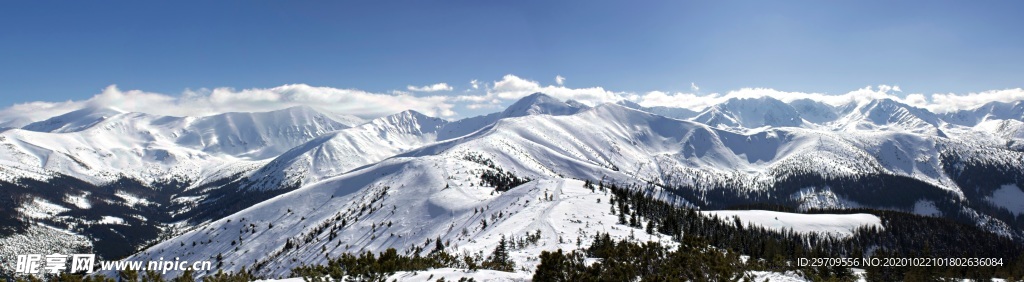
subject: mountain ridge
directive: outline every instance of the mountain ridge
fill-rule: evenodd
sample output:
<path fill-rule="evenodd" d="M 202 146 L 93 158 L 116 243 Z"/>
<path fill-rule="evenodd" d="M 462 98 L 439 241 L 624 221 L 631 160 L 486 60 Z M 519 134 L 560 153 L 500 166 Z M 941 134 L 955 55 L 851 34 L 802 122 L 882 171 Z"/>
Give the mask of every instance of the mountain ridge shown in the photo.
<path fill-rule="evenodd" d="M 90 220 L 74 221 L 74 214 L 99 213 L 81 203 L 106 201 L 126 207 L 106 216 L 149 219 L 152 239 L 174 237 L 136 254 L 135 258 L 156 258 L 157 254 L 203 259 L 223 253 L 231 258 L 267 264 L 261 273 L 281 275 L 292 265 L 285 259 L 323 257 L 316 247 L 340 251 L 381 250 L 386 247 L 410 248 L 427 239 L 442 238 L 461 241 L 462 250 L 477 252 L 506 232 L 520 237 L 539 228 L 545 231 L 542 247 L 564 247 L 554 234 L 571 231 L 557 226 L 576 226 L 568 217 L 604 217 L 610 214 L 576 211 L 542 199 L 566 192 L 565 205 L 597 200 L 598 195 L 585 195 L 580 179 L 656 187 L 653 195 L 687 207 L 719 208 L 752 203 L 769 203 L 804 209 L 864 207 L 903 210 L 971 222 L 991 232 L 1013 238 L 1024 238 L 1024 226 L 1003 202 L 987 199 L 1024 183 L 1012 172 L 1024 170 L 1024 151 L 1019 150 L 1024 124 L 1014 119 L 989 119 L 971 126 L 947 121 L 947 117 L 891 100 L 875 100 L 836 108 L 809 100 L 785 103 L 775 99 L 733 99 L 686 119 L 664 116 L 630 103 L 603 104 L 590 107 L 535 92 L 498 113 L 451 121 L 408 110 L 348 127 L 307 106 L 259 114 L 229 113 L 204 117 L 167 117 L 124 112 L 72 132 L 41 132 L 17 129 L 0 132 L 1 183 L 19 187 L 18 214 L 35 214 L 50 206 L 54 225 L 67 220 L 70 232 L 94 232 L 108 224 Z M 253 228 L 238 224 L 243 217 L 264 225 L 277 215 L 294 216 L 286 207 L 321 202 L 331 209 L 302 209 L 299 219 L 271 222 L 285 230 L 259 236 L 284 236 L 264 243 L 282 245 L 311 236 L 349 236 L 355 246 L 312 244 L 293 250 L 263 250 L 274 255 L 268 261 L 235 251 L 227 242 L 238 241 L 231 232 L 211 232 L 221 227 L 252 232 Z M 327 235 L 318 225 L 338 216 L 362 222 L 341 235 Z M 183 254 L 188 238 L 216 240 L 209 252 Z M 30 181 L 57 187 L 58 181 L 80 183 L 77 188 L 36 191 L 18 185 Z M 415 209 L 409 217 L 389 217 L 387 206 Z M 500 175 L 524 186 L 499 189 L 492 175 Z M 491 217 L 478 212 L 495 207 L 510 218 Z M 399 224 L 393 235 L 377 231 L 385 222 Z M 501 233 L 474 225 L 483 219 Z M 426 222 L 451 229 L 415 227 Z M 616 226 L 603 220 L 591 221 L 598 226 Z M 371 230 L 373 238 L 356 236 Z M 269 218 L 254 218 L 253 213 L 267 214 Z M 560 210 L 566 217 L 543 211 Z M 142 211 L 158 207 L 159 213 Z"/>

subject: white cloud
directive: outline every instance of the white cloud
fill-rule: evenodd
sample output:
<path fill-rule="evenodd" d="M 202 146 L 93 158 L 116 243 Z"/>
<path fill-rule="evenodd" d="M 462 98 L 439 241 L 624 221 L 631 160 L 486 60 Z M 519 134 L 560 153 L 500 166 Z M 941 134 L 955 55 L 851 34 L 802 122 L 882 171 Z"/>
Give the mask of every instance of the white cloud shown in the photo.
<path fill-rule="evenodd" d="M 0 110 L 0 126 L 17 126 L 51 117 L 86 107 L 111 107 L 125 111 L 174 116 L 202 116 L 230 112 L 254 112 L 278 110 L 288 107 L 303 105 L 334 113 L 353 115 L 365 118 L 371 118 L 391 114 L 410 109 L 434 116 L 447 117 L 457 115 L 453 110 L 454 105 L 449 103 L 451 97 L 437 95 L 420 97 L 400 92 L 389 94 L 373 93 L 355 89 L 343 89 L 327 87 L 315 87 L 303 84 L 293 84 L 269 88 L 258 88 L 239 90 L 227 88 L 188 90 L 177 96 L 133 90 L 120 90 L 114 84 L 87 100 L 59 102 L 36 102 L 19 104 Z"/>
<path fill-rule="evenodd" d="M 492 87 L 488 90 L 487 97 L 494 97 L 506 100 L 514 100 L 535 93 L 540 92 L 562 100 L 575 100 L 590 105 L 596 105 L 602 103 L 619 101 L 624 99 L 624 92 L 615 92 L 607 90 L 601 87 L 579 88 L 569 88 L 562 86 L 556 86 L 552 85 L 542 86 L 537 82 L 521 78 L 511 74 L 503 76 L 502 80 L 494 82 Z"/>
<path fill-rule="evenodd" d="M 915 94 L 911 94 L 907 95 L 904 101 L 906 104 L 917 107 L 928 107 L 928 101 L 924 94 L 916 93 Z"/>
<path fill-rule="evenodd" d="M 691 86 L 690 87 L 692 91 L 697 92 L 701 89 L 693 82 L 691 82 Z"/>
<path fill-rule="evenodd" d="M 0 128 L 9 127 L 20 127 L 32 122 L 42 120 L 50 117 L 59 115 L 82 108 L 83 102 L 66 101 L 64 102 L 33 102 L 17 104 L 4 109 L 0 110 Z"/>
<path fill-rule="evenodd" d="M 489 109 L 499 109 L 502 107 L 498 104 L 490 103 L 491 104 L 483 103 L 476 103 L 474 104 L 470 104 L 466 105 L 467 110 L 468 109 L 474 110 Z"/>
<path fill-rule="evenodd" d="M 787 102 L 799 99 L 809 99 L 837 106 L 853 102 L 863 102 L 874 99 L 887 98 L 940 113 L 975 108 L 993 101 L 1006 102 L 1024 101 L 1024 89 L 1019 88 L 963 94 L 943 93 L 930 94 L 912 93 L 903 95 L 899 86 L 882 85 L 865 87 L 841 94 L 790 92 L 766 88 L 744 88 L 727 92 L 706 94 L 654 91 L 643 93 L 617 92 L 598 86 L 583 88 L 571 88 L 560 85 L 542 85 L 537 82 L 510 74 L 490 83 L 484 83 L 477 80 L 470 81 L 471 85 L 481 90 L 459 95 L 442 95 L 416 96 L 411 92 L 395 90 L 388 93 L 374 93 L 356 89 L 345 89 L 294 84 L 268 88 L 258 88 L 238 90 L 230 88 L 187 90 L 179 95 L 169 95 L 138 90 L 121 90 L 113 84 L 87 100 L 55 102 L 33 102 L 18 104 L 0 110 L 0 127 L 15 127 L 90 106 L 115 108 L 126 111 L 175 116 L 201 116 L 230 112 L 253 112 L 277 110 L 288 107 L 304 105 L 335 113 L 353 115 L 365 118 L 373 118 L 410 109 L 432 116 L 457 117 L 455 107 L 475 111 L 501 109 L 509 102 L 537 92 L 545 93 L 561 100 L 576 100 L 589 105 L 629 100 L 644 106 L 663 106 L 687 108 L 698 111 L 731 98 L 755 98 L 768 96 Z M 452 89 L 446 83 L 412 88 L 418 91 L 426 89 Z M 700 88 L 694 83 L 690 84 L 695 93 Z"/>
<path fill-rule="evenodd" d="M 937 112 L 948 112 L 963 109 L 971 109 L 976 108 L 991 102 L 1007 102 L 1005 103 L 1020 101 L 1024 100 L 1024 89 L 1018 88 L 1013 89 L 995 90 L 991 90 L 978 93 L 972 93 L 964 95 L 959 95 L 951 93 L 943 94 L 937 93 L 931 95 L 931 102 L 928 108 Z"/>
<path fill-rule="evenodd" d="M 475 79 L 470 81 L 471 87 L 474 89 L 479 89 L 480 84 L 478 80 Z"/>
<path fill-rule="evenodd" d="M 789 102 L 800 99 L 809 99 L 836 106 L 843 105 L 854 102 L 860 103 L 875 99 L 890 99 L 913 106 L 927 109 L 936 113 L 942 113 L 976 108 L 991 102 L 1011 102 L 1024 100 L 1024 89 L 1019 88 L 987 91 L 978 93 L 960 94 L 929 94 L 913 93 L 902 96 L 896 94 L 903 91 L 899 86 L 879 85 L 874 87 L 869 86 L 842 94 L 833 94 L 780 91 L 768 88 L 747 88 L 731 91 L 724 95 L 717 94 L 699 95 L 691 93 L 669 93 L 658 91 L 654 91 L 629 98 L 641 105 L 649 107 L 654 106 L 665 106 L 686 108 L 699 111 L 711 105 L 721 103 L 732 98 L 757 98 L 768 96 L 785 102 Z"/>
<path fill-rule="evenodd" d="M 889 86 L 881 85 L 877 87 L 867 87 L 852 91 L 845 94 L 835 95 L 820 93 L 790 92 L 766 88 L 745 88 L 731 91 L 723 95 L 716 93 L 701 95 L 690 93 L 669 93 L 658 91 L 653 91 L 637 97 L 634 101 L 646 107 L 659 106 L 680 107 L 698 111 L 715 104 L 721 103 L 733 98 L 758 98 L 768 96 L 786 102 L 802 99 L 809 99 L 836 106 L 842 105 L 852 102 L 857 102 L 875 99 L 888 98 L 903 102 L 901 98 L 889 93 L 893 88 Z"/>
<path fill-rule="evenodd" d="M 556 75 L 555 80 L 558 85 L 564 85 L 565 77 L 564 77 L 560 75 Z"/>
<path fill-rule="evenodd" d="M 652 91 L 643 95 L 637 96 L 633 101 L 645 107 L 651 107 L 660 106 L 686 108 L 694 110 L 701 110 L 719 101 L 719 93 L 699 96 L 691 93 L 676 93 L 672 94 L 660 91 Z"/>
<path fill-rule="evenodd" d="M 446 91 L 450 91 L 454 89 L 446 83 L 438 83 L 431 85 L 423 86 L 419 87 L 410 85 L 406 87 L 409 91 L 422 92 L 429 92 Z"/>

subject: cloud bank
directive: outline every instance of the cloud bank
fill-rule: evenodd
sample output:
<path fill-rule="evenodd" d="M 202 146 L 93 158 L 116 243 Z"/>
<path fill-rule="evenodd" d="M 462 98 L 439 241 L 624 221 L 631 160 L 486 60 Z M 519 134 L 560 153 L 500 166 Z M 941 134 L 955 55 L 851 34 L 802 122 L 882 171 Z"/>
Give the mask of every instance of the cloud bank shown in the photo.
<path fill-rule="evenodd" d="M 438 83 L 433 85 L 421 86 L 419 87 L 410 85 L 406 87 L 409 91 L 420 92 L 429 92 L 446 91 L 450 91 L 454 88 L 446 83 Z"/>
<path fill-rule="evenodd" d="M 56 102 L 33 102 L 18 104 L 0 110 L 0 127 L 16 127 L 86 107 L 111 107 L 125 111 L 174 116 L 202 116 L 230 112 L 253 112 L 279 110 L 287 107 L 303 105 L 334 113 L 352 115 L 364 118 L 374 118 L 410 109 L 432 116 L 458 118 L 500 110 L 515 100 L 534 93 L 542 92 L 561 100 L 574 100 L 591 106 L 627 100 L 649 107 L 654 106 L 679 107 L 699 111 L 732 98 L 757 98 L 766 96 L 789 102 L 800 99 L 809 99 L 836 106 L 886 98 L 940 113 L 976 108 L 990 102 L 1009 102 L 1024 101 L 1024 89 L 1018 88 L 962 94 L 948 93 L 925 94 L 921 93 L 903 93 L 901 87 L 887 85 L 869 86 L 840 94 L 790 92 L 767 88 L 744 88 L 723 93 L 692 93 L 661 91 L 641 93 L 608 90 L 600 86 L 573 88 L 564 86 L 565 77 L 556 76 L 555 85 L 543 85 L 536 81 L 509 74 L 498 80 L 489 82 L 472 80 L 465 92 L 451 93 L 453 87 L 445 83 L 422 86 L 407 86 L 408 90 L 415 92 L 450 91 L 444 94 L 414 95 L 409 92 L 395 90 L 388 93 L 376 93 L 360 90 L 293 84 L 269 88 L 256 88 L 240 90 L 226 88 L 187 90 L 179 95 L 171 95 L 134 90 L 121 90 L 115 85 L 109 86 L 87 100 Z M 695 83 L 690 83 L 690 91 L 697 92 L 700 88 Z M 461 117 L 457 109 L 470 113 Z"/>
<path fill-rule="evenodd" d="M 410 109 L 434 116 L 447 117 L 455 115 L 452 104 L 448 103 L 449 98 L 445 96 L 415 96 L 404 93 L 385 94 L 375 93 L 354 89 L 343 89 L 327 87 L 315 87 L 303 84 L 293 84 L 269 88 L 258 88 L 239 90 L 229 88 L 203 89 L 195 91 L 189 90 L 177 96 L 133 90 L 121 90 L 115 85 L 108 86 L 100 93 L 86 100 L 81 101 L 49 102 L 35 102 L 19 104 L 0 110 L 0 127 L 14 127 L 37 121 L 86 107 L 110 107 L 124 111 L 173 116 L 203 116 L 229 112 L 257 112 L 277 110 L 289 107 L 304 105 L 334 113 L 352 115 L 364 118 L 371 118 L 391 114 Z"/>

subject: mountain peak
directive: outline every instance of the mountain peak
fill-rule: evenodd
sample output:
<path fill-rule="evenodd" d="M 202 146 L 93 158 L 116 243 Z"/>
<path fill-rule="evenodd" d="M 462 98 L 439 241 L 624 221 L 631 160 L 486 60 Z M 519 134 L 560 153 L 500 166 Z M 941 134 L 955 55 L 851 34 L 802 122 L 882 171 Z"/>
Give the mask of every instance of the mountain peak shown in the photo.
<path fill-rule="evenodd" d="M 32 123 L 22 127 L 22 129 L 41 132 L 57 132 L 62 133 L 82 131 L 95 125 L 111 117 L 125 113 L 126 112 L 110 107 L 106 107 L 90 106 L 70 112 L 41 121 Z"/>
<path fill-rule="evenodd" d="M 395 114 L 393 115 L 396 116 L 408 116 L 420 118 L 434 118 L 420 112 L 416 111 L 417 110 L 408 109 Z"/>
<path fill-rule="evenodd" d="M 366 122 L 363 119 L 355 116 L 336 113 L 329 111 L 321 111 L 314 107 L 306 105 L 297 105 L 282 109 L 268 112 L 266 113 L 273 113 L 282 114 L 290 116 L 321 117 L 325 117 L 343 125 L 346 127 L 352 127 Z"/>
<path fill-rule="evenodd" d="M 767 96 L 763 96 L 759 97 L 742 97 L 744 98 L 734 97 L 729 99 L 720 105 L 751 105 L 755 106 L 772 105 L 785 104 L 785 103 L 773 97 Z"/>
<path fill-rule="evenodd" d="M 448 121 L 440 118 L 429 116 L 411 109 L 394 114 L 375 119 L 361 126 L 367 128 L 379 128 L 387 131 L 389 127 L 391 131 L 400 132 L 413 132 L 426 133 L 435 132 Z"/>
<path fill-rule="evenodd" d="M 676 119 L 689 119 L 697 115 L 697 112 L 686 108 L 676 107 L 657 106 L 645 107 L 632 101 L 626 100 L 620 100 L 614 104 L 624 107 L 636 110 L 645 111 L 654 114 Z"/>
<path fill-rule="evenodd" d="M 320 112 L 318 111 L 312 107 L 307 105 L 295 105 L 297 106 L 292 106 L 278 111 L 299 112 Z"/>
<path fill-rule="evenodd" d="M 550 115 L 569 115 L 574 114 L 587 107 L 579 103 L 570 104 L 556 99 L 544 93 L 537 92 L 522 98 L 507 108 L 501 115 L 501 117 L 517 117 L 522 116 L 543 114 Z"/>
<path fill-rule="evenodd" d="M 867 129 L 875 129 L 887 127 L 893 127 L 916 132 L 942 135 L 943 133 L 938 129 L 939 121 L 938 116 L 927 110 L 908 105 L 889 98 L 873 99 L 861 104 L 840 121 L 839 126 L 858 130 Z"/>
<path fill-rule="evenodd" d="M 993 101 L 972 109 L 966 110 L 962 110 L 943 114 L 944 120 L 951 123 L 968 126 L 975 126 L 982 122 L 990 120 L 1011 120 L 1024 121 L 1024 101 L 1008 102 Z"/>
<path fill-rule="evenodd" d="M 815 124 L 822 124 L 836 120 L 839 117 L 834 107 L 825 103 L 806 98 L 802 99 L 798 99 L 790 102 L 789 105 L 798 111 L 803 119 Z"/>
<path fill-rule="evenodd" d="M 695 121 L 714 126 L 719 125 L 750 128 L 755 128 L 765 126 L 781 126 L 785 127 L 800 126 L 803 121 L 798 111 L 791 106 L 777 99 L 766 96 L 755 98 L 731 98 L 724 102 L 706 109 L 694 118 Z"/>
<path fill-rule="evenodd" d="M 641 109 L 645 108 L 637 103 L 627 100 L 622 100 L 617 102 L 615 103 L 617 104 L 628 108 L 637 109 Z"/>

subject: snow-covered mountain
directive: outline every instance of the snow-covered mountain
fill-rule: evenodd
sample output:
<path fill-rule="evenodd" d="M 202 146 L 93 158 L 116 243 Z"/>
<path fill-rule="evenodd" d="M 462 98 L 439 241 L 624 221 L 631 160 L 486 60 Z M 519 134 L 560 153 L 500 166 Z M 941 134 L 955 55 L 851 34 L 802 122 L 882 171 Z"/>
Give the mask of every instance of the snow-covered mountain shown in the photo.
<path fill-rule="evenodd" d="M 765 96 L 759 98 L 732 98 L 720 104 L 709 107 L 696 116 L 692 120 L 713 126 L 756 128 L 765 126 L 778 127 L 796 127 L 804 124 L 799 112 L 790 105 L 771 97 Z"/>
<path fill-rule="evenodd" d="M 939 116 L 925 109 L 913 107 L 890 99 L 877 99 L 862 103 L 852 103 L 840 110 L 845 115 L 836 122 L 836 127 L 848 131 L 880 130 L 899 131 L 907 131 L 925 134 L 942 136 L 944 134 L 939 128 L 941 121 Z"/>
<path fill-rule="evenodd" d="M 282 110 L 259 113 L 228 113 L 194 119 L 185 119 L 183 130 L 173 135 L 178 143 L 188 147 L 196 147 L 208 153 L 221 153 L 242 158 L 255 159 L 271 158 L 322 134 L 351 127 L 352 126 L 335 120 L 306 106 L 299 106 Z"/>
<path fill-rule="evenodd" d="M 362 125 L 322 136 L 295 148 L 281 155 L 252 174 L 251 178 L 260 180 L 259 187 L 276 187 L 284 185 L 307 184 L 394 156 L 435 142 L 448 140 L 465 136 L 491 126 L 500 119 L 533 115 L 561 115 L 572 114 L 584 109 L 585 106 L 573 105 L 555 99 L 545 94 L 536 93 L 523 98 L 502 112 L 489 115 L 470 118 L 452 122 L 424 115 L 411 110 L 373 120 Z"/>
<path fill-rule="evenodd" d="M 800 114 L 801 118 L 811 123 L 818 124 L 826 124 L 834 121 L 839 117 L 836 111 L 835 107 L 821 102 L 808 99 L 799 99 L 791 102 L 788 104 Z"/>
<path fill-rule="evenodd" d="M 566 115 L 576 113 L 586 108 L 586 106 L 577 102 L 571 101 L 564 102 L 542 93 L 535 93 L 522 98 L 514 103 L 501 113 L 501 118 L 542 114 L 547 115 Z"/>
<path fill-rule="evenodd" d="M 716 209 L 751 203 L 781 205 L 797 208 L 881 208 L 939 216 L 967 222 L 1008 237 L 1024 238 L 1024 227 L 1012 202 L 992 200 L 998 195 L 1015 195 L 1013 188 L 1023 187 L 1022 121 L 1009 110 L 978 109 L 969 116 L 988 111 L 976 122 L 950 122 L 950 117 L 890 100 L 876 100 L 835 107 L 806 99 L 785 103 L 774 98 L 732 99 L 690 116 L 685 112 L 621 103 L 590 107 L 537 93 L 521 99 L 502 112 L 452 121 L 406 111 L 360 123 L 303 107 L 263 113 L 229 113 L 205 117 L 169 117 L 102 109 L 85 109 L 0 133 L 0 185 L 11 200 L 15 216 L 0 221 L 13 227 L 33 220 L 68 232 L 88 235 L 97 250 L 126 237 L 122 228 L 145 226 L 144 242 L 131 242 L 130 251 L 155 243 L 131 259 L 180 257 L 184 260 L 204 260 L 222 256 L 227 271 L 258 264 L 258 272 L 274 277 L 286 275 L 294 265 L 319 263 L 342 252 L 381 251 L 386 248 L 431 250 L 428 241 L 440 238 L 458 253 L 488 251 L 502 235 L 515 238 L 541 231 L 539 243 L 513 252 L 520 265 L 533 265 L 538 250 L 571 249 L 587 245 L 595 231 L 609 232 L 617 238 L 629 238 L 643 230 L 615 224 L 617 218 L 609 212 L 608 195 L 583 188 L 583 180 L 649 187 L 652 194 L 681 206 Z M 484 176 L 498 174 L 526 182 L 505 192 Z M 41 229 L 21 227 L 18 234 L 48 234 Z M 837 228 L 876 223 L 869 217 Z M 671 239 L 656 235 L 643 239 L 670 243 Z"/>
<path fill-rule="evenodd" d="M 973 214 L 991 230 L 1003 232 L 1008 236 L 1020 236 L 1020 230 L 960 202 L 977 200 L 960 189 L 957 180 L 950 177 L 943 162 L 948 152 L 974 152 L 980 160 L 1020 167 L 1020 152 L 1007 160 L 964 148 L 941 137 L 927 137 L 911 132 L 866 133 L 860 134 L 822 132 L 800 128 L 780 128 L 751 133 L 738 133 L 693 122 L 673 119 L 608 104 L 565 116 L 538 115 L 501 119 L 491 127 L 467 137 L 431 144 L 277 197 L 137 254 L 134 260 L 178 256 L 192 260 L 210 259 L 222 254 L 225 262 L 253 262 L 260 274 L 276 277 L 286 275 L 291 268 L 301 263 L 324 263 L 325 257 L 347 252 L 380 251 L 388 247 L 408 251 L 422 246 L 429 253 L 432 239 L 441 238 L 457 253 L 487 252 L 501 235 L 518 239 L 539 230 L 543 235 L 538 245 L 516 254 L 518 262 L 536 264 L 529 257 L 540 249 L 575 249 L 576 244 L 563 238 L 577 238 L 585 246 L 595 230 L 606 230 L 621 239 L 639 231 L 611 223 L 615 218 L 596 202 L 605 195 L 584 189 L 578 179 L 599 179 L 611 183 L 658 183 L 656 192 L 685 205 L 715 207 L 748 199 L 822 205 L 829 196 L 839 205 L 818 207 L 876 207 L 912 210 L 922 202 L 938 203 L 940 213 Z M 503 171 L 531 182 L 502 193 L 481 178 L 483 171 Z M 899 184 L 895 190 L 869 190 L 872 182 L 881 180 Z M 868 218 L 862 224 L 877 224 L 877 219 Z M 240 269 L 241 264 L 224 266 L 228 269 Z M 795 179 L 809 177 L 811 181 L 804 183 Z M 668 240 L 652 236 L 649 240 Z"/>
<path fill-rule="evenodd" d="M 202 117 L 175 117 L 121 112 L 111 109 L 83 109 L 29 125 L 22 129 L 9 130 L 0 133 L 1 150 L 0 163 L 16 167 L 40 168 L 56 173 L 72 176 L 97 184 L 109 182 L 123 175 L 147 182 L 160 181 L 175 177 L 189 179 L 211 172 L 209 168 L 231 163 L 241 163 L 269 159 L 319 136 L 349 127 L 307 107 L 294 107 L 277 111 L 258 113 L 231 113 Z"/>
<path fill-rule="evenodd" d="M 47 120 L 32 123 L 22 127 L 22 129 L 41 132 L 74 132 L 86 129 L 109 118 L 125 113 L 126 112 L 111 108 L 102 108 L 89 107 L 85 108 L 47 119 Z"/>
<path fill-rule="evenodd" d="M 680 119 L 689 119 L 694 117 L 699 113 L 692 110 L 684 108 L 668 107 L 662 106 L 644 107 L 634 102 L 627 100 L 623 100 L 616 103 L 622 106 L 629 108 L 647 112 L 671 118 Z"/>
<path fill-rule="evenodd" d="M 14 202 L 11 212 L 15 213 L 2 229 L 29 231 L 29 222 L 40 222 L 65 231 L 92 237 L 101 256 L 124 256 L 164 234 L 184 231 L 174 222 L 187 221 L 199 222 L 219 218 L 203 211 L 220 211 L 222 216 L 244 208 L 230 203 L 246 203 L 235 197 L 258 202 L 276 194 L 236 194 L 238 177 L 257 168 L 285 151 L 321 135 L 349 127 L 307 107 L 297 107 L 263 113 L 232 113 L 203 117 L 174 117 L 122 112 L 113 109 L 87 108 L 29 125 L 24 129 L 12 129 L 0 132 L 0 182 L 3 186 L 1 198 Z"/>
<path fill-rule="evenodd" d="M 944 120 L 951 123 L 967 126 L 973 126 L 985 121 L 994 120 L 1013 120 L 1024 121 L 1024 101 L 1018 101 L 1014 103 L 991 102 L 974 109 L 953 112 L 943 115 Z"/>

